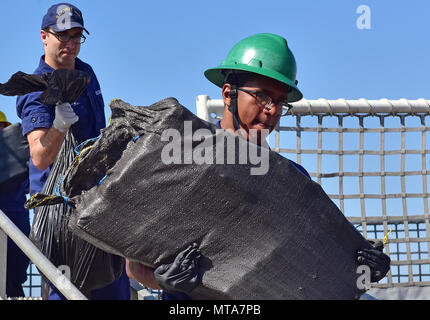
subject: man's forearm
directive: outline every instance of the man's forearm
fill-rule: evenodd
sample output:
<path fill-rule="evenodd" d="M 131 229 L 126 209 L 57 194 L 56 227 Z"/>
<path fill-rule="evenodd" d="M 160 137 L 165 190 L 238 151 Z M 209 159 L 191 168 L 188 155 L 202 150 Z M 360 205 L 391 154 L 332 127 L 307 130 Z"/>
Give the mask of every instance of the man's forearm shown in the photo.
<path fill-rule="evenodd" d="M 142 264 L 137 262 L 130 261 L 126 258 L 126 272 L 129 277 L 139 282 L 143 285 L 150 288 L 155 289 L 161 289 L 153 273 L 154 269 L 153 269 Z"/>
<path fill-rule="evenodd" d="M 29 144 L 31 157 L 34 165 L 40 170 L 44 170 L 50 166 L 55 160 L 57 156 L 65 137 L 66 133 L 58 130 L 53 126 L 48 129 L 37 129 L 29 133 L 27 137 Z"/>

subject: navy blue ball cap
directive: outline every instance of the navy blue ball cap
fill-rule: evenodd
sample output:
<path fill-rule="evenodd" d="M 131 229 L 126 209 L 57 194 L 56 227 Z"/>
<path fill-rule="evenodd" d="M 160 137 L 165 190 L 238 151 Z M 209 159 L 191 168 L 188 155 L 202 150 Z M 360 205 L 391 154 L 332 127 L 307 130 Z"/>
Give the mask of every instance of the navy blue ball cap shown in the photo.
<path fill-rule="evenodd" d="M 56 32 L 60 32 L 68 30 L 76 27 L 81 28 L 89 34 L 89 33 L 84 27 L 84 23 L 82 13 L 77 7 L 71 4 L 67 3 L 60 3 L 54 5 L 50 7 L 44 17 L 43 17 L 41 29 L 49 27 Z"/>

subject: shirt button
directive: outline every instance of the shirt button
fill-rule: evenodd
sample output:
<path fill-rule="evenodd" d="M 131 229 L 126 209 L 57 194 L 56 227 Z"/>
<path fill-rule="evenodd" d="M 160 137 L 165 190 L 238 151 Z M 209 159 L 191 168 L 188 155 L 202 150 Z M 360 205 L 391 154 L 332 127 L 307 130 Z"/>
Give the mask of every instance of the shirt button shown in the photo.
<path fill-rule="evenodd" d="M 32 117 L 31 120 L 32 123 L 35 123 L 36 122 L 36 118 Z"/>

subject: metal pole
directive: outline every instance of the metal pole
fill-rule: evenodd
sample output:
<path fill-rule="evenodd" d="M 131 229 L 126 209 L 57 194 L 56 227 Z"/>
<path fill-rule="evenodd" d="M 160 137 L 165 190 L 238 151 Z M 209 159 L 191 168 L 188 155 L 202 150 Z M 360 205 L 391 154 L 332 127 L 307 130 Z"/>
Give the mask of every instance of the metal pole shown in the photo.
<path fill-rule="evenodd" d="M 400 113 L 411 114 L 418 114 L 422 113 L 426 114 L 430 112 L 430 100 L 423 99 L 411 100 L 404 99 L 394 100 L 385 99 L 373 100 L 362 99 L 352 100 L 339 99 L 335 100 L 329 100 L 322 98 L 317 100 L 311 100 L 303 99 L 297 102 L 292 103 L 293 107 L 290 112 L 291 115 L 299 114 L 303 115 L 308 114 L 316 114 L 320 113 L 331 114 L 341 113 L 344 114 L 367 113 L 379 113 L 396 114 Z M 211 99 L 207 96 L 201 95 L 197 97 L 197 115 L 201 118 L 207 120 L 211 112 L 222 114 L 223 110 L 223 99 Z"/>
<path fill-rule="evenodd" d="M 72 300 L 88 300 L 70 281 L 67 277 L 63 275 L 61 271 L 54 266 L 39 250 L 13 223 L 0 209 L 0 230 L 2 229 L 18 246 L 51 282 L 67 299 Z"/>
<path fill-rule="evenodd" d="M 341 113 L 349 114 L 362 113 L 368 113 L 372 114 L 379 113 L 395 114 L 400 113 L 412 114 L 421 113 L 428 113 L 430 110 L 430 101 L 422 99 L 414 100 L 401 99 L 397 100 L 380 99 L 378 100 L 369 100 L 365 99 L 351 100 L 340 99 L 334 100 L 327 100 L 322 98 L 317 100 L 311 100 L 303 99 L 297 102 L 292 103 L 293 107 L 291 111 L 292 114 L 307 114 L 326 113 L 330 114 Z"/>
<path fill-rule="evenodd" d="M 1 298 L 5 299 L 6 295 L 6 281 L 7 261 L 7 242 L 8 238 L 6 234 L 0 229 L 0 300 Z"/>
<path fill-rule="evenodd" d="M 210 121 L 209 111 L 207 107 L 207 101 L 209 100 L 209 96 L 205 95 L 198 95 L 196 99 L 196 104 L 197 116 L 206 121 Z"/>

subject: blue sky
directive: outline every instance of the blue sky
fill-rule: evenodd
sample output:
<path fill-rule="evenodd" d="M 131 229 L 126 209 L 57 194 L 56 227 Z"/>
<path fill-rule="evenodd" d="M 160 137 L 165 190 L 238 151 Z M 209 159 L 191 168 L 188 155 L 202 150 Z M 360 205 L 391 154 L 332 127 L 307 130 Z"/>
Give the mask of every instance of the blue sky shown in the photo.
<path fill-rule="evenodd" d="M 109 101 L 119 98 L 134 105 L 149 105 L 167 97 L 176 97 L 183 106 L 196 113 L 195 98 L 202 93 L 220 99 L 220 89 L 208 81 L 203 74 L 206 69 L 218 66 L 235 43 L 248 36 L 262 32 L 276 33 L 286 38 L 297 62 L 299 87 L 307 99 L 333 99 L 428 98 L 430 66 L 427 60 L 430 46 L 428 15 L 430 3 L 422 0 L 411 0 L 406 4 L 398 0 L 313 0 L 291 1 L 286 0 L 248 1 L 211 1 L 193 0 L 177 1 L 169 0 L 149 1 L 127 0 L 120 1 L 76 0 L 71 2 L 81 9 L 89 35 L 81 49 L 80 58 L 91 64 L 97 75 L 103 91 L 107 120 L 110 114 Z M 0 53 L 0 82 L 5 82 L 16 71 L 32 73 L 37 66 L 43 51 L 40 35 L 41 20 L 48 8 L 59 1 L 41 0 L 1 0 L 2 49 Z M 15 97 L 0 96 L 0 107 L 12 123 L 19 121 L 15 107 Z M 356 24 L 362 14 L 356 10 L 364 4 L 370 9 L 370 29 L 359 29 Z M 315 171 L 316 160 L 303 158 L 302 163 L 310 172 Z M 337 184 L 322 184 L 327 193 L 335 193 Z M 295 149 L 295 141 L 285 138 L 282 145 Z M 337 170 L 335 161 L 323 170 L 330 172 Z M 294 119 L 283 119 L 283 123 L 294 125 Z M 316 144 L 315 136 L 309 143 Z M 295 155 L 285 155 L 295 160 Z M 337 138 L 331 142 L 337 146 Z"/>
<path fill-rule="evenodd" d="M 205 1 L 197 0 L 175 1 L 171 0 L 149 1 L 125 0 L 121 1 L 75 0 L 74 4 L 83 12 L 86 28 L 91 32 L 81 49 L 80 58 L 91 64 L 98 77 L 104 97 L 107 119 L 110 114 L 108 104 L 113 99 L 119 98 L 134 105 L 149 105 L 167 97 L 175 97 L 186 107 L 196 114 L 195 98 L 202 93 L 220 99 L 220 89 L 208 81 L 203 74 L 206 69 L 218 66 L 235 43 L 248 36 L 262 32 L 276 33 L 286 38 L 297 60 L 299 87 L 307 99 L 333 99 L 428 98 L 430 66 L 427 60 L 430 44 L 428 15 L 430 3 L 422 0 L 411 0 L 406 4 L 398 0 L 313 0 L 291 1 L 286 0 L 248 1 Z M 43 51 L 40 35 L 41 20 L 49 7 L 58 1 L 40 0 L 1 0 L 2 49 L 0 53 L 0 82 L 6 82 L 15 71 L 33 72 Z M 0 110 L 4 111 L 11 122 L 18 122 L 15 106 L 15 97 L 0 96 Z M 370 29 L 359 29 L 356 24 L 362 13 L 356 11 L 363 4 L 370 9 Z M 310 171 L 314 171 L 315 160 L 307 161 L 303 156 L 303 164 Z M 328 193 L 336 192 L 337 185 L 322 185 Z M 295 148 L 295 142 L 285 138 L 283 145 Z M 328 172 L 338 169 L 329 167 Z M 315 137 L 309 143 L 316 143 Z"/>
<path fill-rule="evenodd" d="M 427 60 L 430 47 L 428 15 L 430 3 L 422 0 L 411 0 L 406 3 L 398 0 L 331 0 L 321 1 L 313 0 L 291 1 L 286 0 L 248 1 L 200 1 L 195 0 L 175 1 L 171 0 L 149 1 L 126 0 L 120 1 L 76 0 L 71 2 L 82 10 L 87 28 L 90 32 L 86 43 L 82 46 L 80 58 L 92 65 L 100 81 L 105 100 L 107 117 L 109 113 L 108 103 L 116 97 L 135 105 L 149 105 L 166 97 L 174 96 L 186 107 L 196 114 L 195 99 L 198 94 L 207 94 L 212 98 L 220 98 L 220 90 L 203 77 L 204 70 L 218 65 L 225 57 L 232 46 L 242 38 L 259 32 L 270 32 L 280 34 L 286 38 L 297 60 L 299 86 L 307 99 L 368 98 L 411 99 L 426 98 L 430 82 L 430 65 Z M 43 52 L 39 34 L 41 21 L 48 7 L 59 1 L 37 0 L 1 0 L 0 5 L 1 23 L 3 31 L 0 55 L 0 82 L 6 82 L 15 71 L 33 72 Z M 0 110 L 4 111 L 11 122 L 19 121 L 15 109 L 15 98 L 0 96 Z M 357 9 L 361 4 L 370 7 L 371 29 L 358 29 L 356 23 L 361 14 L 357 13 Z"/>

